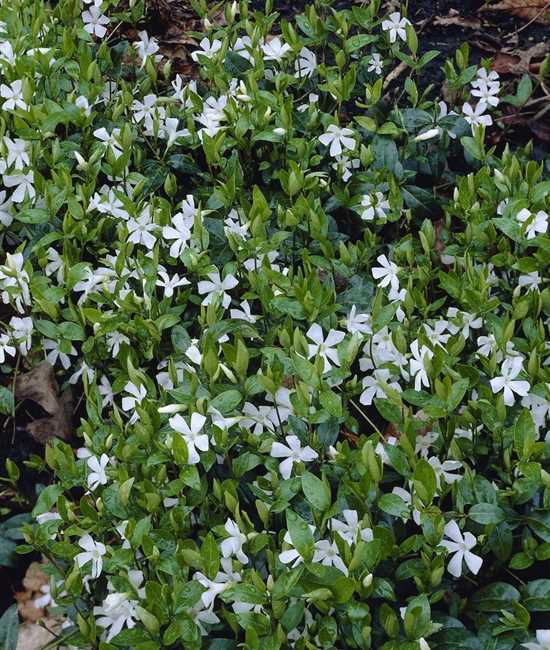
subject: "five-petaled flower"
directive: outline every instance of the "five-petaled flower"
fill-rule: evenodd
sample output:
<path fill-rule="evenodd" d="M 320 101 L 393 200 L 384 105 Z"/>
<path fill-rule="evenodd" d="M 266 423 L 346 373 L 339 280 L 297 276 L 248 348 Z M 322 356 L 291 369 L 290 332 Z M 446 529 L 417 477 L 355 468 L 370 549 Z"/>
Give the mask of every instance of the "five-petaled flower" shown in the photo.
<path fill-rule="evenodd" d="M 91 562 L 91 577 L 94 579 L 98 578 L 101 574 L 103 565 L 103 557 L 106 553 L 106 548 L 104 544 L 98 541 L 94 541 L 90 534 L 86 534 L 77 542 L 84 551 L 74 556 L 78 567 L 82 567 Z"/>
<path fill-rule="evenodd" d="M 452 555 L 447 567 L 450 574 L 457 578 L 461 577 L 462 573 L 463 561 L 474 575 L 478 573 L 482 565 L 482 558 L 470 551 L 476 546 L 477 541 L 473 534 L 466 532 L 463 535 L 456 521 L 452 520 L 445 525 L 444 532 L 445 536 L 449 538 L 441 541 L 440 545 L 447 549 Z"/>
<path fill-rule="evenodd" d="M 319 141 L 326 146 L 330 146 L 329 151 L 330 156 L 335 157 L 340 155 L 345 150 L 354 150 L 356 146 L 356 142 L 354 136 L 355 134 L 353 130 L 345 127 L 339 127 L 334 124 L 330 124 L 327 128 L 326 132 L 319 137 Z"/>
<path fill-rule="evenodd" d="M 283 479 L 288 479 L 291 475 L 294 462 L 311 462 L 318 457 L 318 453 L 308 446 L 302 448 L 299 438 L 294 435 L 287 435 L 285 438 L 287 445 L 277 442 L 273 442 L 270 453 L 273 458 L 285 458 L 279 465 L 279 470 Z"/>

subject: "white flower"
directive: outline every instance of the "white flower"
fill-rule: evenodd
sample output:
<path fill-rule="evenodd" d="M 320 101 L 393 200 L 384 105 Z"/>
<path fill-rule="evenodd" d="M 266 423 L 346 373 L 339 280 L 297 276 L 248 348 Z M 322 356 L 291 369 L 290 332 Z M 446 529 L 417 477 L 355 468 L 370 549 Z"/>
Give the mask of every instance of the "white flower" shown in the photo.
<path fill-rule="evenodd" d="M 227 292 L 238 285 L 238 281 L 233 275 L 229 274 L 222 281 L 220 275 L 219 270 L 208 274 L 209 281 L 200 281 L 197 286 L 198 292 L 200 294 L 207 294 L 202 301 L 202 305 L 209 305 L 216 296 L 220 296 L 222 299 L 222 304 L 225 309 L 230 306 L 231 298 Z"/>
<path fill-rule="evenodd" d="M 325 566 L 333 566 L 338 569 L 347 576 L 348 574 L 348 569 L 340 556 L 338 548 L 335 542 L 331 542 L 327 540 L 321 540 L 315 543 L 315 548 L 314 555 L 312 559 L 312 563 L 319 563 Z"/>
<path fill-rule="evenodd" d="M 0 191 L 0 224 L 6 228 L 10 226 L 13 221 L 13 216 L 11 212 L 12 204 L 11 198 L 6 198 L 6 191 Z"/>
<path fill-rule="evenodd" d="M 434 128 L 430 129 L 421 133 L 414 138 L 414 141 L 419 142 L 426 141 L 437 137 L 441 134 L 441 130 L 438 126 Z"/>
<path fill-rule="evenodd" d="M 538 429 L 544 425 L 548 416 L 550 415 L 550 400 L 533 393 L 530 394 L 522 398 L 521 402 L 522 406 L 529 408 L 532 414 Z"/>
<path fill-rule="evenodd" d="M 389 38 L 391 43 L 395 43 L 398 37 L 404 41 L 406 41 L 406 28 L 411 22 L 406 18 L 401 16 L 400 12 L 393 12 L 388 18 L 382 21 L 382 29 L 387 32 L 389 32 Z"/>
<path fill-rule="evenodd" d="M 134 43 L 134 47 L 135 47 L 141 60 L 141 67 L 142 69 L 145 65 L 147 58 L 156 54 L 159 50 L 159 46 L 157 42 L 154 38 L 149 37 L 146 31 L 141 31 L 137 33 L 140 39 L 140 40 Z"/>
<path fill-rule="evenodd" d="M 88 365 L 83 360 L 78 370 L 74 373 L 73 373 L 69 379 L 69 384 L 76 384 L 81 376 L 86 376 L 89 384 L 93 381 L 95 374 L 95 370 Z"/>
<path fill-rule="evenodd" d="M 0 61 L 3 61 L 13 66 L 16 62 L 16 57 L 14 53 L 12 44 L 8 41 L 0 43 Z M 1 33 L 6 33 L 3 29 Z M 5 25 L 2 22 L 1 25 Z"/>
<path fill-rule="evenodd" d="M 164 296 L 169 298 L 173 296 L 174 291 L 177 287 L 189 285 L 191 283 L 185 278 L 181 278 L 177 273 L 170 277 L 165 269 L 159 269 L 158 273 L 159 277 L 157 280 L 156 285 L 164 288 Z"/>
<path fill-rule="evenodd" d="M 391 382 L 390 371 L 387 369 L 381 368 L 383 369 L 375 369 L 372 376 L 365 376 L 362 381 L 363 391 L 360 397 L 360 403 L 366 405 L 371 405 L 374 398 L 385 399 L 387 398 L 385 389 L 389 387 L 399 392 L 402 390 L 400 386 L 397 382 Z"/>
<path fill-rule="evenodd" d="M 393 291 L 397 292 L 399 289 L 399 284 L 398 275 L 400 268 L 394 263 L 389 261 L 385 255 L 381 255 L 377 257 L 377 261 L 381 266 L 372 268 L 371 271 L 374 278 L 381 281 L 378 284 L 379 287 L 385 287 L 390 286 Z"/>
<path fill-rule="evenodd" d="M 490 115 L 485 115 L 486 105 L 481 102 L 479 102 L 474 109 L 469 103 L 464 103 L 462 110 L 465 119 L 472 127 L 481 125 L 486 126 L 491 126 L 493 123 L 492 119 Z"/>
<path fill-rule="evenodd" d="M 49 247 L 47 251 L 47 258 L 49 261 L 45 268 L 45 272 L 47 276 L 52 276 L 50 275 L 56 274 L 56 279 L 58 284 L 63 283 L 65 265 L 62 257 L 53 247 Z"/>
<path fill-rule="evenodd" d="M 190 131 L 186 128 L 178 130 L 178 126 L 179 120 L 176 118 L 166 118 L 163 124 L 159 130 L 159 137 L 166 139 L 166 147 L 167 151 L 179 138 L 190 136 Z"/>
<path fill-rule="evenodd" d="M 25 199 L 27 197 L 34 199 L 36 192 L 33 184 L 34 182 L 34 173 L 31 171 L 26 174 L 3 175 L 4 186 L 9 188 L 14 187 L 16 188 L 10 198 L 13 203 L 22 203 Z"/>
<path fill-rule="evenodd" d="M 5 84 L 0 84 L 0 96 L 6 100 L 1 107 L 5 110 L 15 110 L 16 107 L 26 111 L 28 107 L 23 97 L 23 93 L 22 80 L 14 80 L 9 86 Z"/>
<path fill-rule="evenodd" d="M 22 318 L 13 316 L 10 320 L 9 324 L 11 329 L 11 335 L 17 344 L 22 355 L 26 356 L 31 347 L 32 342 L 33 322 L 31 317 L 26 317 Z"/>
<path fill-rule="evenodd" d="M 275 458 L 286 458 L 279 464 L 279 470 L 283 479 L 287 479 L 291 476 L 293 464 L 300 461 L 305 463 L 315 460 L 318 456 L 317 452 L 308 446 L 302 448 L 299 438 L 294 435 L 289 435 L 285 437 L 288 446 L 278 442 L 274 442 L 271 448 L 270 455 Z"/>
<path fill-rule="evenodd" d="M 343 181 L 346 182 L 352 175 L 352 170 L 360 168 L 361 161 L 357 158 L 351 159 L 346 155 L 335 155 L 335 161 L 331 165 L 332 168 L 340 174 Z"/>
<path fill-rule="evenodd" d="M 87 466 L 91 471 L 87 477 L 87 484 L 90 490 L 93 491 L 100 485 L 105 485 L 108 481 L 105 469 L 110 461 L 109 457 L 105 454 L 102 454 L 99 460 L 96 456 L 91 456 L 87 461 Z"/>
<path fill-rule="evenodd" d="M 68 353 L 62 352 L 58 342 L 48 339 L 43 339 L 42 343 L 45 352 L 47 352 L 46 358 L 51 365 L 54 366 L 58 359 L 65 370 L 68 370 L 71 364 L 70 355 L 76 355 L 77 353 L 76 349 L 71 345 Z"/>
<path fill-rule="evenodd" d="M 100 380 L 100 384 L 97 389 L 102 397 L 102 409 L 112 404 L 114 399 L 114 395 L 112 387 L 110 382 L 107 376 L 103 375 Z"/>
<path fill-rule="evenodd" d="M 106 339 L 107 345 L 113 357 L 117 357 L 120 351 L 121 344 L 130 345 L 130 339 L 125 335 L 117 331 L 113 331 L 106 335 Z"/>
<path fill-rule="evenodd" d="M 450 320 L 446 326 L 453 336 L 460 331 L 462 335 L 466 339 L 468 339 L 470 335 L 470 329 L 478 329 L 482 327 L 483 321 L 481 317 L 477 317 L 467 312 L 460 311 L 454 307 L 450 307 L 447 312 L 447 316 Z"/>
<path fill-rule="evenodd" d="M 361 202 L 361 205 L 364 209 L 361 214 L 361 220 L 370 221 L 376 217 L 380 219 L 385 219 L 387 215 L 386 211 L 391 209 L 389 202 L 381 192 L 377 192 L 373 195 L 363 195 Z"/>
<path fill-rule="evenodd" d="M 491 389 L 495 394 L 503 390 L 504 402 L 507 406 L 512 406 L 515 402 L 514 392 L 522 397 L 526 396 L 530 389 L 530 385 L 527 381 L 515 379 L 523 369 L 523 361 L 521 357 L 516 356 L 511 358 L 506 358 L 503 362 L 501 368 L 501 375 L 490 380 Z"/>
<path fill-rule="evenodd" d="M 181 415 L 177 414 L 169 419 L 169 423 L 172 428 L 182 436 L 187 445 L 188 455 L 188 463 L 192 465 L 200 462 L 200 456 L 197 450 L 204 451 L 208 451 L 209 447 L 208 435 L 200 433 L 203 428 L 207 418 L 199 413 L 194 412 L 191 416 L 191 422 L 190 427 Z"/>
<path fill-rule="evenodd" d="M 90 34 L 95 35 L 99 38 L 103 38 L 107 32 L 105 25 L 110 24 L 110 19 L 102 13 L 100 7 L 96 5 L 92 5 L 82 13 L 82 19 L 84 23 L 84 30 Z"/>
<path fill-rule="evenodd" d="M 330 371 L 332 367 L 331 363 L 337 366 L 341 366 L 336 347 L 345 337 L 344 332 L 331 329 L 327 335 L 326 339 L 324 338 L 323 331 L 320 325 L 316 324 L 312 324 L 306 334 L 309 339 L 315 343 L 308 345 L 308 359 L 318 354 L 324 360 L 324 372 Z"/>
<path fill-rule="evenodd" d="M 532 642 L 522 644 L 523 647 L 527 648 L 527 650 L 550 650 L 550 629 L 541 629 L 536 631 L 536 643 L 530 643 Z"/>
<path fill-rule="evenodd" d="M 191 608 L 187 610 L 187 613 L 192 619 L 199 629 L 202 636 L 206 636 L 210 633 L 203 627 L 203 623 L 210 625 L 218 624 L 221 621 L 213 611 L 212 607 L 206 608 L 201 600 Z"/>
<path fill-rule="evenodd" d="M 186 349 L 185 354 L 189 360 L 196 364 L 196 365 L 200 365 L 202 361 L 202 356 L 198 344 L 199 343 L 198 339 L 191 339 L 190 346 Z"/>
<path fill-rule="evenodd" d="M 270 431 L 274 431 L 277 423 L 277 415 L 275 410 L 272 406 L 262 405 L 258 407 L 249 402 L 245 402 L 243 409 L 243 413 L 246 417 L 241 420 L 241 425 L 247 429 L 252 431 L 253 435 L 259 435 L 264 432 L 264 428 Z"/>
<path fill-rule="evenodd" d="M 425 323 L 424 326 L 424 330 L 428 339 L 433 346 L 438 345 L 444 348 L 444 344 L 447 342 L 450 337 L 450 334 L 446 334 L 444 333 L 448 327 L 448 322 L 444 320 L 439 321 L 435 322 L 433 328 Z"/>
<path fill-rule="evenodd" d="M 102 558 L 106 553 L 106 547 L 100 542 L 96 542 L 88 533 L 79 539 L 78 545 L 85 551 L 76 555 L 75 559 L 79 568 L 91 562 L 92 566 L 91 577 L 94 579 L 98 578 L 101 574 L 102 570 Z"/>
<path fill-rule="evenodd" d="M 479 98 L 479 102 L 486 106 L 489 105 L 495 107 L 499 104 L 498 94 L 500 90 L 500 82 L 488 82 L 479 78 L 473 83 L 477 84 L 471 92 L 472 96 Z"/>
<path fill-rule="evenodd" d="M 529 240 L 535 238 L 538 233 L 542 234 L 546 233 L 548 226 L 548 214 L 542 210 L 533 215 L 528 209 L 524 208 L 516 215 L 516 220 L 522 225 L 527 223 L 525 230 L 526 238 Z"/>
<path fill-rule="evenodd" d="M 345 127 L 339 127 L 334 124 L 330 124 L 325 133 L 319 136 L 319 140 L 323 145 L 328 146 L 330 145 L 329 154 L 333 157 L 340 155 L 344 149 L 349 150 L 354 150 L 356 146 L 356 142 L 353 137 L 355 134 L 353 130 Z"/>
<path fill-rule="evenodd" d="M 464 561 L 470 570 L 475 576 L 479 571 L 482 564 L 482 558 L 472 553 L 471 549 L 475 547 L 477 543 L 475 536 L 468 532 L 463 535 L 456 521 L 452 520 L 445 525 L 444 534 L 450 539 L 441 541 L 440 545 L 446 548 L 448 552 L 453 554 L 447 567 L 450 574 L 457 578 L 461 577 L 462 573 L 462 565 Z"/>
<path fill-rule="evenodd" d="M 302 104 L 297 107 L 298 112 L 303 112 L 307 111 L 310 107 L 317 103 L 319 99 L 318 95 L 314 93 L 309 93 L 308 98 L 308 103 Z"/>
<path fill-rule="evenodd" d="M 5 363 L 6 355 L 7 354 L 14 357 L 16 352 L 16 348 L 10 344 L 10 337 L 6 334 L 0 334 L 0 363 Z"/>
<path fill-rule="evenodd" d="M 259 316 L 251 314 L 251 308 L 247 300 L 243 300 L 240 304 L 241 309 L 230 309 L 230 315 L 231 319 L 241 319 L 251 323 L 255 323 L 258 320 Z"/>
<path fill-rule="evenodd" d="M 368 72 L 374 72 L 378 75 L 382 74 L 383 68 L 383 61 L 380 54 L 376 52 L 373 52 L 370 57 L 368 63 L 368 69 L 367 67 Z"/>
<path fill-rule="evenodd" d="M 315 71 L 317 67 L 317 59 L 315 53 L 310 50 L 306 47 L 302 47 L 302 48 L 295 63 L 295 75 L 297 78 L 310 77 Z"/>
<path fill-rule="evenodd" d="M 462 479 L 462 476 L 451 473 L 463 467 L 460 461 L 450 460 L 446 460 L 442 463 L 438 457 L 434 456 L 427 459 L 434 470 L 436 477 L 437 488 L 441 488 L 441 478 L 448 484 L 451 484 Z"/>
<path fill-rule="evenodd" d="M 84 95 L 80 95 L 74 100 L 75 106 L 82 110 L 88 118 L 91 114 L 91 108 L 90 104 L 88 100 Z M 76 151 L 75 154 L 76 156 Z"/>
<path fill-rule="evenodd" d="M 214 39 L 211 43 L 206 37 L 201 40 L 199 44 L 200 50 L 196 50 L 191 53 L 192 60 L 196 62 L 200 62 L 199 56 L 203 56 L 207 58 L 211 58 L 220 50 L 222 46 L 222 42 L 218 39 Z"/>
<path fill-rule="evenodd" d="M 371 319 L 370 314 L 362 313 L 357 314 L 357 309 L 355 304 L 351 308 L 349 313 L 342 323 L 346 326 L 347 331 L 354 335 L 356 333 L 361 334 L 372 334 Z"/>
<path fill-rule="evenodd" d="M 184 210 L 175 214 L 172 219 L 172 226 L 163 226 L 162 234 L 163 238 L 169 240 L 173 240 L 169 252 L 171 257 L 178 258 L 184 248 L 186 248 L 191 237 L 191 229 L 193 225 L 195 211 L 194 206 L 194 200 L 191 194 L 186 198 L 191 201 L 193 206 L 193 211 L 190 215 L 189 211 Z"/>
<path fill-rule="evenodd" d="M 282 43 L 279 37 L 274 37 L 269 41 L 261 46 L 261 48 L 264 54 L 264 60 L 269 61 L 281 61 L 285 54 L 291 50 L 291 47 L 287 44 Z"/>
<path fill-rule="evenodd" d="M 289 532 L 287 531 L 284 536 L 283 541 L 287 544 L 293 548 L 282 551 L 279 555 L 279 561 L 284 564 L 290 564 L 291 568 L 294 568 L 300 564 L 304 561 L 304 559 L 299 552 L 295 549 Z M 308 526 L 312 535 L 315 533 L 315 527 L 309 523 Z"/>
<path fill-rule="evenodd" d="M 7 156 L 7 164 L 9 168 L 12 164 L 16 170 L 21 170 L 30 164 L 30 160 L 28 152 L 28 144 L 25 140 L 18 138 L 13 140 L 6 136 L 2 139 L 6 146 L 8 155 Z"/>
<path fill-rule="evenodd" d="M 439 435 L 437 432 L 427 432 L 422 435 L 417 435 L 415 445 L 415 453 L 420 455 L 425 458 L 427 458 L 429 453 L 430 448 L 437 439 L 438 439 Z"/>
<path fill-rule="evenodd" d="M 433 358 L 433 352 L 426 346 L 419 347 L 419 342 L 417 338 L 411 344 L 410 348 L 413 356 L 410 360 L 410 365 L 411 375 L 415 377 L 415 390 L 420 391 L 422 386 L 429 387 L 430 385 L 428 376 L 425 367 L 425 360 Z"/>
<path fill-rule="evenodd" d="M 242 57 L 251 62 L 254 60 L 252 55 L 250 51 L 252 48 L 252 42 L 249 36 L 245 36 L 239 37 L 236 40 L 232 50 L 233 52 L 238 54 Z"/>
<path fill-rule="evenodd" d="M 132 243 L 144 245 L 148 250 L 152 250 L 156 242 L 156 237 L 151 233 L 157 228 L 156 224 L 152 221 L 148 210 L 144 210 L 138 219 L 131 218 L 127 223 L 128 233 L 127 241 Z"/>
<path fill-rule="evenodd" d="M 129 599 L 127 593 L 119 593 L 115 592 L 108 595 L 103 602 L 101 606 L 94 606 L 93 611 L 94 616 L 98 617 L 96 621 L 97 625 L 109 631 L 105 638 L 105 642 L 109 642 L 120 633 L 124 626 L 131 630 L 135 626 L 138 619 L 136 609 L 138 604 L 137 601 Z"/>
<path fill-rule="evenodd" d="M 242 550 L 242 546 L 247 540 L 246 536 L 240 530 L 237 524 L 232 519 L 228 518 L 224 526 L 225 529 L 229 536 L 221 542 L 221 550 L 223 558 L 228 558 L 235 556 L 240 563 L 245 564 L 248 562 L 248 558 Z"/>
<path fill-rule="evenodd" d="M 403 500 L 408 507 L 412 507 L 412 496 L 410 492 L 401 487 L 396 486 L 392 490 L 392 494 L 395 494 Z M 421 516 L 419 511 L 415 508 L 412 509 L 413 520 L 417 525 L 421 525 Z"/>
<path fill-rule="evenodd" d="M 358 514 L 356 510 L 344 509 L 342 512 L 345 522 L 335 518 L 331 518 L 330 522 L 333 531 L 337 532 L 349 545 L 357 543 L 358 536 L 363 541 L 368 542 L 373 540 L 373 533 L 372 529 L 367 527 L 362 528 L 359 522 Z"/>
<path fill-rule="evenodd" d="M 538 290 L 539 285 L 543 282 L 537 270 L 532 272 L 520 275 L 518 279 L 518 287 L 526 287 L 528 291 L 533 290 Z"/>
<path fill-rule="evenodd" d="M 193 580 L 196 580 L 207 589 L 202 593 L 201 598 L 203 605 L 208 608 L 212 606 L 217 595 L 221 593 L 232 585 L 241 581 L 241 577 L 239 573 L 233 571 L 231 560 L 227 558 L 222 558 L 221 563 L 223 571 L 219 571 L 213 580 L 211 580 L 198 571 L 193 576 Z"/>
<path fill-rule="evenodd" d="M 139 414 L 135 411 L 135 407 L 140 404 L 147 395 L 147 391 L 144 385 L 138 386 L 132 382 L 127 382 L 124 388 L 124 390 L 129 394 L 122 398 L 122 409 L 126 412 L 134 410 L 134 412 L 129 422 L 130 424 L 134 424 L 139 418 Z"/>
<path fill-rule="evenodd" d="M 476 73 L 477 75 L 475 80 L 471 81 L 471 86 L 474 88 L 478 87 L 482 83 L 493 83 L 498 82 L 499 78 L 499 73 L 493 70 L 492 69 L 489 73 L 486 68 L 479 68 Z"/>
<path fill-rule="evenodd" d="M 394 436 L 388 436 L 384 442 L 380 442 L 376 445 L 375 449 L 375 453 L 381 458 L 384 464 L 390 464 L 390 460 L 388 455 L 386 451 L 386 445 L 397 446 L 399 440 Z"/>
<path fill-rule="evenodd" d="M 228 216 L 224 221 L 225 226 L 224 231 L 227 235 L 232 234 L 238 238 L 242 239 L 246 239 L 249 235 L 248 234 L 248 230 L 250 226 L 250 223 L 242 222 L 239 213 L 235 210 L 231 210 Z"/>
<path fill-rule="evenodd" d="M 117 139 L 120 137 L 120 129 L 115 127 L 110 135 L 105 127 L 101 127 L 101 128 L 94 130 L 93 135 L 105 144 L 107 148 L 111 150 L 115 159 L 118 159 L 123 153 L 120 145 Z"/>

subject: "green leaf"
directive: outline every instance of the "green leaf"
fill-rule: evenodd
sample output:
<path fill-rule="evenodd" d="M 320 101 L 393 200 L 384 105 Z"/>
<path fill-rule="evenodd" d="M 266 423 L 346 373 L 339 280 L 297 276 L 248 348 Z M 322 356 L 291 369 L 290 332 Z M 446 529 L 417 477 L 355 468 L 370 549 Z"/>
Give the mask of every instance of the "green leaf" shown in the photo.
<path fill-rule="evenodd" d="M 312 533 L 307 523 L 298 515 L 293 511 L 289 509 L 286 512 L 287 527 L 293 545 L 303 558 L 308 562 L 313 553 L 314 542 Z"/>
<path fill-rule="evenodd" d="M 550 579 L 542 578 L 527 583 L 521 590 L 522 596 L 522 600 L 521 601 L 525 608 L 532 612 L 533 611 L 550 611 Z"/>
<path fill-rule="evenodd" d="M 8 388 L 4 386 L 0 386 L 0 413 L 6 415 L 10 415 L 13 411 L 15 402 L 13 394 Z"/>
<path fill-rule="evenodd" d="M 351 53 L 367 45 L 376 41 L 377 37 L 373 35 L 365 34 L 357 34 L 352 36 L 345 41 L 345 48 L 346 52 Z"/>
<path fill-rule="evenodd" d="M 57 484 L 53 484 L 43 489 L 40 493 L 32 512 L 33 517 L 35 517 L 51 510 L 60 495 L 63 494 L 63 490 L 61 486 Z"/>
<path fill-rule="evenodd" d="M 331 492 L 326 482 L 309 472 L 305 472 L 302 476 L 302 489 L 307 500 L 316 510 L 323 511 L 327 510 L 331 504 Z"/>
<path fill-rule="evenodd" d="M 212 532 L 208 533 L 203 542 L 200 550 L 201 562 L 206 576 L 211 579 L 214 579 L 220 567 L 220 556 L 218 546 Z"/>
<path fill-rule="evenodd" d="M 460 404 L 469 386 L 469 379 L 461 379 L 456 382 L 452 386 L 450 394 L 447 400 L 447 412 L 451 415 Z"/>
<path fill-rule="evenodd" d="M 377 409 L 382 417 L 389 422 L 396 423 L 402 423 L 402 413 L 400 408 L 395 404 L 388 399 L 382 398 L 375 398 L 374 403 Z"/>
<path fill-rule="evenodd" d="M 373 166 L 379 169 L 387 168 L 390 172 L 394 172 L 399 159 L 398 149 L 394 141 L 390 138 L 376 135 L 374 138 L 372 145 L 374 157 Z"/>
<path fill-rule="evenodd" d="M 525 407 L 521 412 L 514 426 L 514 448 L 519 457 L 523 460 L 528 459 L 534 444 L 536 442 L 538 437 L 534 419 L 530 411 Z"/>
<path fill-rule="evenodd" d="M 16 215 L 16 219 L 21 222 L 29 224 L 43 224 L 48 222 L 50 218 L 49 212 L 45 209 L 41 208 L 30 208 L 23 210 Z"/>
<path fill-rule="evenodd" d="M 326 390 L 321 393 L 319 398 L 320 402 L 323 407 L 329 414 L 333 416 L 338 417 L 342 415 L 342 406 L 341 397 L 331 390 Z"/>
<path fill-rule="evenodd" d="M 241 75 L 252 67 L 252 64 L 245 58 L 241 56 L 236 52 L 228 51 L 225 56 L 224 63 L 224 70 L 233 77 L 237 77 Z"/>
<path fill-rule="evenodd" d="M 506 519 L 506 514 L 499 506 L 489 503 L 478 503 L 470 508 L 468 515 L 472 520 L 483 525 L 494 524 L 498 524 L 502 522 Z"/>
<path fill-rule="evenodd" d="M 218 394 L 210 403 L 211 407 L 219 411 L 222 415 L 226 415 L 235 410 L 242 400 L 242 396 L 237 390 L 231 389 Z"/>
<path fill-rule="evenodd" d="M 232 465 L 234 474 L 238 478 L 242 477 L 245 473 L 253 469 L 259 465 L 263 463 L 263 459 L 258 455 L 250 452 L 246 452 L 238 456 L 234 460 Z"/>
<path fill-rule="evenodd" d="M 394 302 L 387 305 L 378 310 L 374 315 L 373 313 L 372 328 L 373 332 L 376 333 L 391 322 L 394 318 L 396 312 L 399 306 L 398 302 Z"/>
<path fill-rule="evenodd" d="M 409 518 L 409 509 L 402 499 L 396 494 L 389 493 L 384 495 L 378 500 L 378 505 L 380 509 L 388 514 L 405 519 Z"/>
<path fill-rule="evenodd" d="M 16 650 L 18 637 L 19 623 L 17 605 L 13 604 L 5 611 L 0 619 L 0 646 L 1 650 Z"/>
<path fill-rule="evenodd" d="M 416 464 L 413 474 L 413 482 L 415 491 L 423 503 L 427 506 L 431 503 L 436 493 L 437 488 L 437 484 L 435 472 L 432 466 L 425 459 L 421 458 Z"/>
<path fill-rule="evenodd" d="M 470 609 L 474 612 L 499 612 L 503 609 L 509 609 L 513 601 L 520 601 L 521 597 L 520 592 L 510 584 L 502 582 L 495 582 L 485 587 L 474 593 L 469 602 Z"/>

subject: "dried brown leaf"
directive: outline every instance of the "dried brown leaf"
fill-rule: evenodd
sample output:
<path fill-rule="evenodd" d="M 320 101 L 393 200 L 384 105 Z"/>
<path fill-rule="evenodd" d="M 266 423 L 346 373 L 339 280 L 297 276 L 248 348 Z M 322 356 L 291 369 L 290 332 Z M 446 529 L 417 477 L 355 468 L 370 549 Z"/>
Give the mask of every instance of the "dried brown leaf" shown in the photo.
<path fill-rule="evenodd" d="M 481 29 L 481 21 L 474 18 L 469 18 L 462 16 L 455 10 L 451 9 L 447 16 L 436 16 L 432 22 L 436 26 L 448 27 L 449 26 L 458 26 L 473 29 Z"/>
<path fill-rule="evenodd" d="M 500 2 L 481 7 L 479 11 L 502 11 L 526 20 L 539 22 L 544 24 L 548 24 L 547 14 L 550 9 L 550 2 L 547 0 L 501 0 Z"/>
<path fill-rule="evenodd" d="M 44 443 L 51 437 L 58 437 L 66 440 L 70 438 L 72 431 L 71 417 L 72 413 L 72 394 L 69 388 L 60 395 L 52 366 L 47 362 L 43 362 L 28 372 L 17 376 L 15 386 L 15 396 L 18 401 L 29 400 L 39 405 L 49 416 L 38 418 L 29 423 L 26 428 L 37 441 Z"/>

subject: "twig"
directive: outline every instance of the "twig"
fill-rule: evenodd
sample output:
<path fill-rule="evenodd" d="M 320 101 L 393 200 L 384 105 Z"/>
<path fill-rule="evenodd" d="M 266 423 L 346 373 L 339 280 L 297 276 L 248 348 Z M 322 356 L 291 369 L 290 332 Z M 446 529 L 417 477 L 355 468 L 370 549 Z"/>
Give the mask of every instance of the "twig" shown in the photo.
<path fill-rule="evenodd" d="M 519 28 L 515 30 L 512 34 L 508 36 L 506 40 L 508 40 L 522 31 L 528 27 L 534 22 L 550 8 L 550 0 L 549 0 L 541 10 L 532 18 L 525 24 Z"/>

